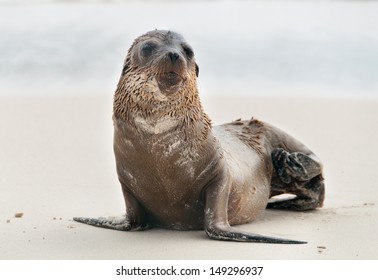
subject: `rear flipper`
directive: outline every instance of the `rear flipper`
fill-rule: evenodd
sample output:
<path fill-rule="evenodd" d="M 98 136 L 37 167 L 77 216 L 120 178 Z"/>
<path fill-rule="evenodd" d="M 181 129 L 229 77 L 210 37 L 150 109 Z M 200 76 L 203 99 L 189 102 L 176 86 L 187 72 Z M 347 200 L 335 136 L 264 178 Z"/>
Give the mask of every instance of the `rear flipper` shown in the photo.
<path fill-rule="evenodd" d="M 296 195 L 295 198 L 268 203 L 267 208 L 274 209 L 292 210 L 301 211 L 311 210 L 323 206 L 325 189 L 324 186 L 324 180 L 322 176 L 322 166 L 319 160 L 313 154 L 309 155 L 299 152 L 290 153 L 280 148 L 274 150 L 271 155 L 274 168 L 280 182 L 272 182 L 272 193 L 288 193 Z"/>
<path fill-rule="evenodd" d="M 307 181 L 313 178 L 318 175 L 322 173 L 322 166 L 320 162 L 314 154 L 308 155 L 301 152 L 296 152 L 290 153 L 281 148 L 276 148 L 278 149 L 274 149 L 271 155 L 272 162 L 275 170 L 283 183 L 290 184 L 292 177 L 300 181 Z"/>

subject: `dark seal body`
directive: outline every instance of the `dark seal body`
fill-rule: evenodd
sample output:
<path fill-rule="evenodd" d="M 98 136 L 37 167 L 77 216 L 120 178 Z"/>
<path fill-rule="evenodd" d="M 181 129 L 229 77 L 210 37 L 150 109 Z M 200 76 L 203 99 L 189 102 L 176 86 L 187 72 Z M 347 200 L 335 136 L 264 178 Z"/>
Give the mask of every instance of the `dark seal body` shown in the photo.
<path fill-rule="evenodd" d="M 196 81 L 199 71 L 191 48 L 179 34 L 173 32 L 156 30 L 143 35 L 135 40 L 128 53 L 114 99 L 114 149 L 119 180 L 122 186 L 126 207 L 126 214 L 124 218 L 75 218 L 76 221 L 107 228 L 123 230 L 139 230 L 154 226 L 180 230 L 204 229 L 209 237 L 216 239 L 239 241 L 281 243 L 303 243 L 298 241 L 262 236 L 237 230 L 231 226 L 253 221 L 266 207 L 279 209 L 298 210 L 310 210 L 322 206 L 324 195 L 324 188 L 321 163 L 313 153 L 302 144 L 282 131 L 270 125 L 254 119 L 244 121 L 238 120 L 231 123 L 213 127 L 200 102 Z M 270 197 L 288 192 L 297 196 L 292 199 L 267 203 Z"/>

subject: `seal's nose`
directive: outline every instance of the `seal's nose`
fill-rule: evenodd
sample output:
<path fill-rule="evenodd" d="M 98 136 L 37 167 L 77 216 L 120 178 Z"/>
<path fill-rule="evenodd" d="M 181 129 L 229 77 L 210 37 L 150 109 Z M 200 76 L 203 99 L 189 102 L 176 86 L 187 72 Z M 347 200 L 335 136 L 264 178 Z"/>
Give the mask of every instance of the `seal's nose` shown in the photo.
<path fill-rule="evenodd" d="M 168 55 L 170 59 L 173 64 L 176 62 L 179 57 L 179 54 L 176 52 L 169 52 Z"/>

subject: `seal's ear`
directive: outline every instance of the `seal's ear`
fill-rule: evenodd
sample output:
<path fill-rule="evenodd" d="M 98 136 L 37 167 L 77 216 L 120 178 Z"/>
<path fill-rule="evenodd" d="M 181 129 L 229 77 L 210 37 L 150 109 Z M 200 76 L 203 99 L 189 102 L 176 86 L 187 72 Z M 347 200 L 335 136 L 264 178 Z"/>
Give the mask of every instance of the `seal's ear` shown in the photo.
<path fill-rule="evenodd" d="M 129 56 L 125 59 L 122 71 L 121 76 L 123 76 L 127 73 L 129 68 L 130 68 L 130 60 L 131 60 Z"/>
<path fill-rule="evenodd" d="M 128 64 L 124 64 L 122 71 L 121 76 L 124 76 L 127 71 L 128 67 Z"/>
<path fill-rule="evenodd" d="M 196 75 L 198 78 L 199 74 L 199 68 L 196 62 L 195 67 Z"/>
<path fill-rule="evenodd" d="M 124 64 L 123 67 L 122 71 L 121 76 L 124 76 L 127 72 L 129 68 L 130 62 L 130 60 L 128 59 L 126 59 Z"/>

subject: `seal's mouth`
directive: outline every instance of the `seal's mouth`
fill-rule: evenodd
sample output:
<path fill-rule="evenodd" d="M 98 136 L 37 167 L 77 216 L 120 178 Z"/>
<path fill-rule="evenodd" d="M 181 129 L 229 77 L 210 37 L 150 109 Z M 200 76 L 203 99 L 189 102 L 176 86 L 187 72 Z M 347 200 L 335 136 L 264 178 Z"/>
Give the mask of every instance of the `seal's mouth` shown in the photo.
<path fill-rule="evenodd" d="M 173 71 L 168 71 L 170 72 L 165 72 L 160 74 L 156 76 L 159 87 L 159 88 L 162 93 L 171 94 L 175 93 L 178 89 L 184 80 L 182 76 L 177 73 Z"/>
<path fill-rule="evenodd" d="M 159 75 L 158 74 L 158 79 L 163 82 L 169 85 L 173 86 L 179 83 L 183 80 L 181 76 L 177 73 L 173 71 L 169 71 L 171 72 L 166 72 Z"/>

